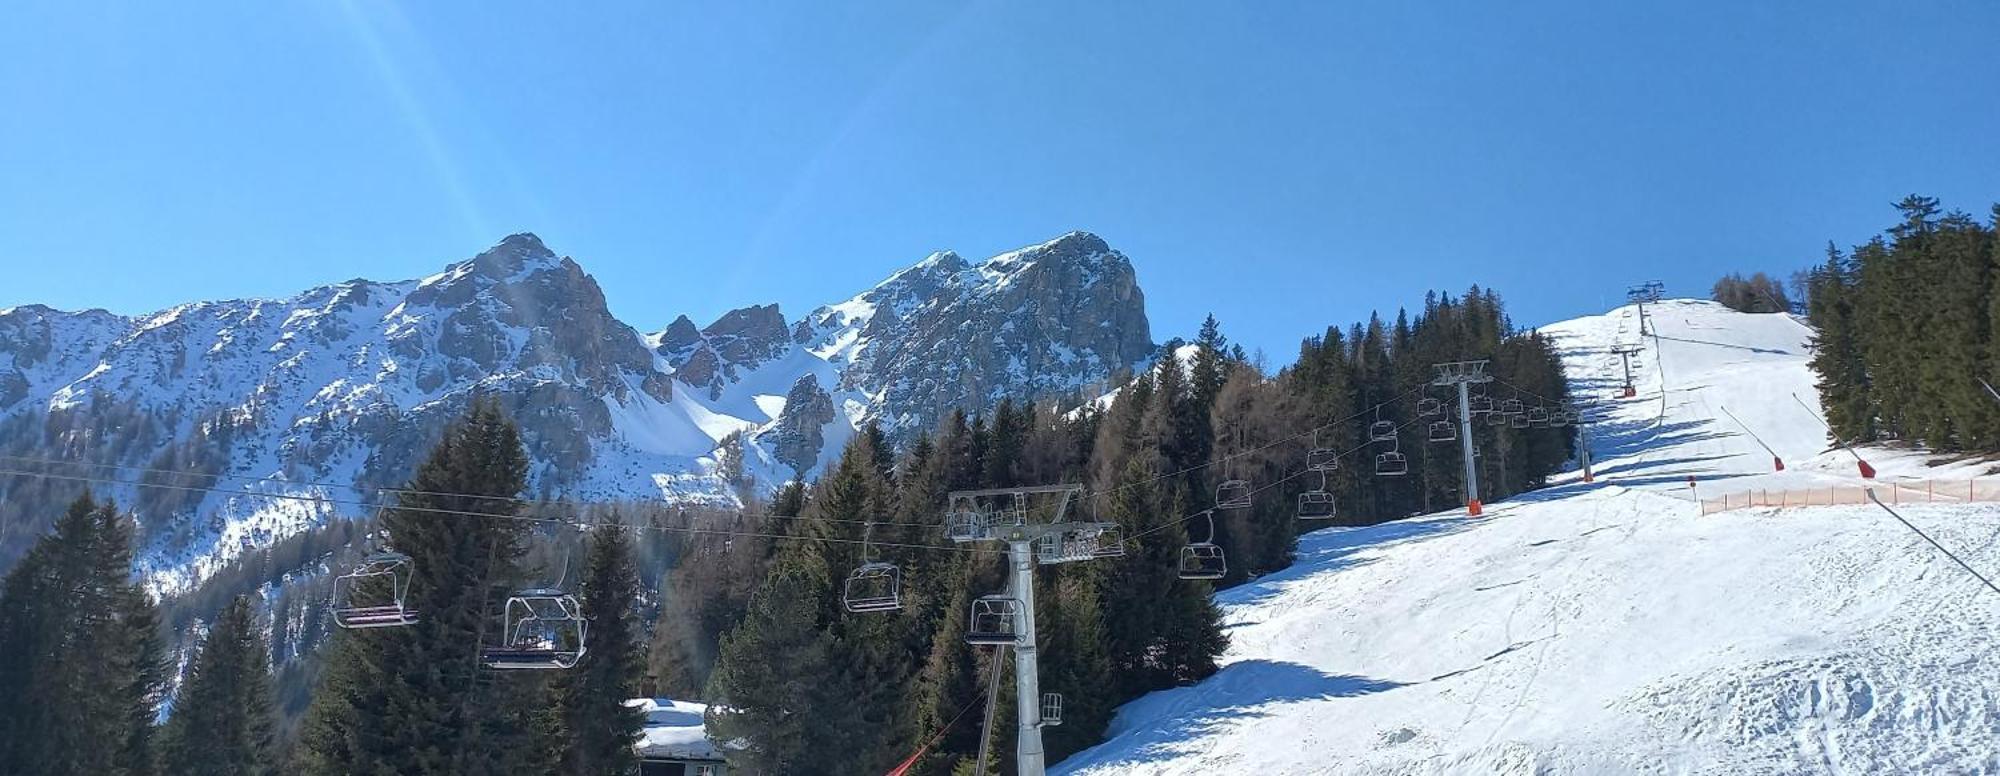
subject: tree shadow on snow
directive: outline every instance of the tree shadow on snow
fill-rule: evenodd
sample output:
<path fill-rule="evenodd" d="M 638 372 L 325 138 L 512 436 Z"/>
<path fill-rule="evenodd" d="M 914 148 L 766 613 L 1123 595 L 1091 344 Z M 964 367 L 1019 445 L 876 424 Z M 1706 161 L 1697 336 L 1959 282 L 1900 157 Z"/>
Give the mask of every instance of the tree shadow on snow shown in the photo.
<path fill-rule="evenodd" d="M 1385 547 L 1442 536 L 1469 528 L 1471 524 L 1462 517 L 1438 518 L 1434 517 L 1395 520 L 1368 526 L 1327 528 L 1300 535 L 1294 561 L 1290 566 L 1264 575 L 1249 583 L 1216 593 L 1218 604 L 1239 605 L 1260 603 L 1280 591 L 1288 582 L 1315 574 L 1357 567 L 1371 561 L 1353 556 L 1361 550 Z"/>
<path fill-rule="evenodd" d="M 1177 754 L 1188 741 L 1234 721 L 1270 717 L 1274 705 L 1363 696 L 1398 688 L 1406 683 L 1346 674 L 1330 674 L 1298 663 L 1253 659 L 1230 664 L 1199 684 L 1154 693 L 1127 706 L 1120 714 L 1134 714 L 1133 718 L 1114 723 L 1114 740 L 1125 743 L 1112 750 L 1102 746 L 1080 753 L 1062 763 L 1064 771 L 1120 762 L 1145 761 Z"/>

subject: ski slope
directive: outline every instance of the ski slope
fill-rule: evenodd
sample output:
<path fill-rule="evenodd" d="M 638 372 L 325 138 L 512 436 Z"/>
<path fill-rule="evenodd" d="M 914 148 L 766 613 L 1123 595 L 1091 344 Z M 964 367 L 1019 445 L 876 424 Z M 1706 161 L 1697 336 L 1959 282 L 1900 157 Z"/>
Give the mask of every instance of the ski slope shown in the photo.
<path fill-rule="evenodd" d="M 1053 772 L 1072 774 L 1351 773 L 2000 773 L 2000 653 L 1992 645 L 2000 599 L 1877 508 L 1856 506 L 1745 510 L 1700 516 L 1695 492 L 1857 480 L 1851 456 L 1824 448 L 1823 431 L 1791 395 L 1813 404 L 1805 327 L 1787 316 L 1738 314 L 1705 302 L 1669 301 L 1648 309 L 1652 324 L 1634 398 L 1610 400 L 1623 378 L 1612 348 L 1641 338 L 1634 307 L 1545 328 L 1562 346 L 1578 396 L 1592 397 L 1598 480 L 1587 485 L 1571 472 L 1546 489 L 1491 506 L 1484 518 L 1445 513 L 1368 527 L 1324 529 L 1302 537 L 1295 566 L 1217 595 L 1231 644 L 1218 674 L 1203 682 L 1146 696 L 1121 708 L 1106 743 L 1071 757 Z M 1903 514 L 1978 567 L 2000 572 L 2000 504 L 1907 506 Z M 1889 477 L 1933 476 L 1921 455 L 1862 451 Z M 1732 411 L 1787 464 L 1775 472 L 1771 454 L 1718 410 Z M 1984 468 L 1959 463 L 1946 476 L 1969 477 Z"/>

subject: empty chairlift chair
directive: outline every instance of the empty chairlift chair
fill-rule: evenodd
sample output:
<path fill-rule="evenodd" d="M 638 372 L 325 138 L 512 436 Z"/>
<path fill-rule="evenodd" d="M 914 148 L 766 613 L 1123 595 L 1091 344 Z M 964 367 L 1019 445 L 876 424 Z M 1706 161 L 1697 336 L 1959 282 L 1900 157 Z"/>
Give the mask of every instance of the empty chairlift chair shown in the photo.
<path fill-rule="evenodd" d="M 334 578 L 332 616 L 337 626 L 349 629 L 367 629 L 410 625 L 418 621 L 417 612 L 407 607 L 407 597 L 413 572 L 410 557 L 399 553 L 379 552 L 367 556 L 350 573 Z"/>
<path fill-rule="evenodd" d="M 1523 429 L 1531 427 L 1531 423 L 1525 414 L 1510 414 L 1505 416 L 1508 420 L 1510 427 L 1517 429 Z"/>
<path fill-rule="evenodd" d="M 1499 411 L 1504 414 L 1509 415 L 1521 415 L 1525 410 L 1524 403 L 1518 399 L 1509 399 L 1501 402 Z"/>
<path fill-rule="evenodd" d="M 902 608 L 903 602 L 900 596 L 901 576 L 900 568 L 892 563 L 872 560 L 872 522 L 864 523 L 864 535 L 862 553 L 863 563 L 848 576 L 843 589 L 843 602 L 848 612 L 874 612 L 895 611 Z"/>
<path fill-rule="evenodd" d="M 1376 455 L 1375 474 L 1379 476 L 1401 476 L 1407 474 L 1408 470 L 1407 458 L 1398 451 L 1387 451 Z"/>
<path fill-rule="evenodd" d="M 1546 424 L 1549 420 L 1549 413 L 1545 408 L 1538 406 L 1526 410 L 1525 415 L 1529 423 L 1533 425 L 1541 425 Z"/>
<path fill-rule="evenodd" d="M 1448 421 L 1441 420 L 1429 423 L 1427 439 L 1431 442 L 1448 442 L 1457 440 L 1457 431 L 1455 425 Z"/>
<path fill-rule="evenodd" d="M 1015 645 L 1018 640 L 1018 621 L 1021 609 L 1018 600 L 1005 595 L 988 595 L 975 600 L 972 605 L 966 636 L 967 642 L 974 645 Z"/>
<path fill-rule="evenodd" d="M 1419 416 L 1427 417 L 1440 414 L 1443 410 L 1442 402 L 1433 398 L 1423 398 L 1418 401 L 1417 408 L 1417 412 Z"/>
<path fill-rule="evenodd" d="M 1212 513 L 1205 513 L 1201 515 L 1206 520 L 1207 532 L 1205 540 L 1190 543 L 1182 549 L 1178 575 L 1181 579 L 1198 580 L 1212 580 L 1224 578 L 1227 570 L 1225 556 L 1221 547 L 1213 543 L 1215 532 Z"/>
<path fill-rule="evenodd" d="M 1370 427 L 1370 435 L 1371 441 L 1385 442 L 1397 440 L 1397 427 L 1394 422 L 1383 420 L 1379 420 L 1372 423 Z"/>
<path fill-rule="evenodd" d="M 1468 403 L 1468 411 L 1473 414 L 1481 414 L 1493 412 L 1494 408 L 1493 400 L 1489 396 L 1481 395 L 1469 396 Z"/>
<path fill-rule="evenodd" d="M 1296 515 L 1299 520 L 1323 520 L 1336 518 L 1336 508 L 1333 494 L 1327 491 L 1323 476 L 1318 489 L 1305 491 L 1299 494 Z"/>
<path fill-rule="evenodd" d="M 945 531 L 948 540 L 957 543 L 964 543 L 978 541 L 987 537 L 989 518 L 983 513 L 976 510 L 971 503 L 963 503 L 956 506 L 945 515 Z"/>
<path fill-rule="evenodd" d="M 1216 509 L 1240 509 L 1249 508 L 1252 504 L 1252 499 L 1250 483 L 1246 480 L 1236 479 L 1229 479 L 1218 485 Z"/>
<path fill-rule="evenodd" d="M 1339 452 L 1330 448 L 1316 448 L 1308 452 L 1306 468 L 1311 471 L 1326 472 L 1338 469 L 1339 459 Z"/>
<path fill-rule="evenodd" d="M 1044 693 L 1041 698 L 1040 723 L 1043 727 L 1058 726 L 1062 723 L 1063 699 L 1059 693 Z"/>
<path fill-rule="evenodd" d="M 504 608 L 504 625 L 500 644 L 482 649 L 481 660 L 486 667 L 497 670 L 566 669 L 574 667 L 586 651 L 587 623 L 576 597 L 558 589 L 542 588 L 519 591 L 509 598 Z"/>
<path fill-rule="evenodd" d="M 1124 533 L 1122 527 L 1111 523 L 1102 523 L 1100 527 L 1093 556 L 1097 558 L 1104 558 L 1121 557 L 1125 555 Z"/>

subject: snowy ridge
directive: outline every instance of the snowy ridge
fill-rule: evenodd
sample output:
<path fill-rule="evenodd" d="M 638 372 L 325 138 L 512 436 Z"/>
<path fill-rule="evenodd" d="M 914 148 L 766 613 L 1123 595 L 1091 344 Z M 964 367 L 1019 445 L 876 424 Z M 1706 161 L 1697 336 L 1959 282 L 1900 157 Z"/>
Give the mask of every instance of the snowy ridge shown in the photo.
<path fill-rule="evenodd" d="M 936 253 L 850 300 L 788 327 L 775 305 L 737 309 L 699 330 L 683 316 L 666 330 L 644 335 L 611 315 L 593 278 L 530 234 L 513 235 L 477 256 L 421 279 L 386 283 L 358 279 L 309 290 L 289 298 L 193 302 L 138 317 L 22 306 L 0 312 L 0 454 L 84 460 L 122 466 L 103 475 L 223 489 L 205 494 L 99 485 L 96 490 L 137 510 L 147 546 L 139 563 L 160 591 L 182 590 L 239 555 L 373 502 L 372 487 L 400 483 L 441 427 L 476 395 L 496 396 L 521 423 L 531 462 L 530 497 L 568 500 L 655 499 L 724 503 L 818 471 L 863 423 L 884 418 L 906 432 L 930 428 L 950 407 L 981 411 L 1002 397 L 1035 398 L 1078 391 L 1145 357 L 1151 347 L 1130 263 L 1091 234 L 1074 233 L 972 266 L 951 252 Z M 1067 369 L 1009 371 L 986 357 L 987 351 L 1068 354 Z M 1065 323 L 1010 337 L 986 334 L 1008 325 L 997 318 L 1032 306 Z M 743 482 L 725 481 L 723 440 L 741 432 Z M 917 364 L 877 355 L 952 358 L 949 365 Z M 277 493 L 329 501 L 272 499 Z M 939 390 L 941 381 L 973 390 Z"/>
<path fill-rule="evenodd" d="M 1635 399 L 1610 398 L 1623 376 L 1611 347 L 1641 342 L 1634 308 L 1545 327 L 1562 344 L 1577 395 L 1593 397 L 1599 481 L 1585 485 L 1572 471 L 1549 488 L 1492 506 L 1482 519 L 1444 513 L 1361 528 L 1331 528 L 1303 536 L 1296 566 L 1218 595 L 1232 644 L 1219 674 L 1196 685 L 1152 694 L 1121 709 L 1108 742 L 1071 758 L 1052 771 L 1079 774 L 1334 773 L 1967 773 L 2000 771 L 2000 695 L 1993 680 L 2000 655 L 1989 636 L 2000 621 L 2000 600 L 1874 506 L 1744 510 L 1702 517 L 1688 492 L 1784 483 L 1853 480 L 1852 458 L 1826 450 L 1821 431 L 1788 394 L 1814 402 L 1804 364 L 1810 332 L 1788 316 L 1738 314 L 1706 302 L 1670 301 L 1648 309 L 1658 337 L 1647 336 Z M 1994 505 L 1906 506 L 1905 515 L 1980 568 L 2000 569 L 2000 508 Z M 1925 474 L 1922 456 L 1864 451 L 1889 477 Z M 1770 455 L 1718 411 L 1725 405 L 1786 459 L 1786 472 L 1774 472 Z M 1952 477 L 1977 473 L 1961 463 Z"/>

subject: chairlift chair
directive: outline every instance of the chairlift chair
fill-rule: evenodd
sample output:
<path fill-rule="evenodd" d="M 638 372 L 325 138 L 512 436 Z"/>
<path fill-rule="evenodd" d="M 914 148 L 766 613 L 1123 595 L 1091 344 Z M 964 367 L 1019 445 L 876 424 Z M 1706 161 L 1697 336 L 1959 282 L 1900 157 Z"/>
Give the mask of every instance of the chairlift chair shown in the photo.
<path fill-rule="evenodd" d="M 1093 556 L 1097 558 L 1104 558 L 1121 557 L 1125 555 L 1124 534 L 1122 527 L 1115 524 L 1106 523 L 1100 525 Z"/>
<path fill-rule="evenodd" d="M 1491 426 L 1505 426 L 1509 424 L 1509 416 L 1498 412 L 1490 412 L 1485 414 L 1486 422 Z"/>
<path fill-rule="evenodd" d="M 1558 427 L 1566 426 L 1571 422 L 1568 413 L 1564 411 L 1558 410 L 1549 413 L 1547 422 L 1549 426 Z"/>
<path fill-rule="evenodd" d="M 481 649 L 481 661 L 486 667 L 499 670 L 566 669 L 573 668 L 586 652 L 587 623 L 576 597 L 559 589 L 538 588 L 519 591 L 509 598 L 503 610 L 504 624 L 501 644 Z"/>
<path fill-rule="evenodd" d="M 1079 530 L 1047 533 L 1037 536 L 1035 542 L 1035 555 L 1038 562 L 1045 565 L 1093 559 L 1097 557 L 1100 533 L 1094 530 Z"/>
<path fill-rule="evenodd" d="M 1331 448 L 1316 448 L 1308 452 L 1306 468 L 1310 471 L 1326 472 L 1338 469 L 1339 459 L 1339 452 Z"/>
<path fill-rule="evenodd" d="M 1525 410 L 1524 402 L 1518 399 L 1508 399 L 1500 402 L 1500 412 L 1507 415 L 1517 415 L 1522 414 Z"/>
<path fill-rule="evenodd" d="M 1441 414 L 1443 410 L 1442 402 L 1434 398 L 1422 398 L 1418 401 L 1417 408 L 1417 415 L 1425 417 Z"/>
<path fill-rule="evenodd" d="M 1508 421 L 1510 426 L 1515 429 L 1523 429 L 1528 428 L 1532 425 L 1525 414 L 1515 414 L 1513 415 L 1507 415 Z"/>
<path fill-rule="evenodd" d="M 1457 440 L 1457 431 L 1454 425 L 1448 421 L 1441 420 L 1429 423 L 1428 434 L 1428 442 L 1448 442 Z"/>
<path fill-rule="evenodd" d="M 975 645 L 1013 645 L 1018 643 L 1018 621 L 1021 610 L 1020 602 L 1006 595 L 988 595 L 975 600 L 972 604 L 966 639 L 968 643 Z"/>
<path fill-rule="evenodd" d="M 871 562 L 863 564 L 849 574 L 843 590 L 843 600 L 847 611 L 856 613 L 895 611 L 902 608 L 903 602 L 900 596 L 901 570 L 896 564 L 885 562 Z"/>
<path fill-rule="evenodd" d="M 1527 419 L 1530 424 L 1546 424 L 1549 419 L 1549 413 L 1545 408 L 1539 406 L 1526 409 L 1526 415 Z"/>
<path fill-rule="evenodd" d="M 1388 451 L 1376 455 L 1375 474 L 1379 476 L 1401 476 L 1408 473 L 1408 463 L 1405 455 L 1397 451 Z"/>
<path fill-rule="evenodd" d="M 417 612 L 407 607 L 407 597 L 413 570 L 409 556 L 393 552 L 379 552 L 367 556 L 350 572 L 335 578 L 333 586 L 333 603 L 332 614 L 335 624 L 345 629 L 366 629 L 409 625 L 418 622 Z"/>
<path fill-rule="evenodd" d="M 1297 518 L 1304 520 L 1321 520 L 1336 518 L 1335 500 L 1333 494 L 1325 490 L 1322 483 L 1322 489 L 1304 491 L 1298 495 Z"/>
<path fill-rule="evenodd" d="M 1240 509 L 1249 508 L 1252 504 L 1252 500 L 1250 484 L 1247 480 L 1237 479 L 1225 480 L 1218 488 L 1216 508 L 1221 509 Z"/>
<path fill-rule="evenodd" d="M 1040 724 L 1045 727 L 1062 725 L 1063 700 L 1062 695 L 1058 693 L 1044 693 L 1041 698 Z"/>
<path fill-rule="evenodd" d="M 1372 423 L 1370 427 L 1370 433 L 1371 441 L 1395 441 L 1397 437 L 1397 426 L 1393 421 L 1379 420 Z"/>
<path fill-rule="evenodd" d="M 1178 575 L 1181 579 L 1198 580 L 1222 579 L 1226 574 L 1226 560 L 1222 548 L 1213 543 L 1215 530 L 1212 511 L 1201 514 L 1207 525 L 1206 538 L 1198 542 L 1191 542 L 1182 548 Z"/>
<path fill-rule="evenodd" d="M 1224 552 L 1221 547 L 1210 542 L 1194 542 L 1183 547 L 1178 575 L 1181 579 L 1196 580 L 1213 580 L 1223 578 L 1226 574 L 1226 562 Z"/>
<path fill-rule="evenodd" d="M 1481 414 L 1494 412 L 1494 404 L 1491 397 L 1483 395 L 1475 395 L 1468 398 L 1468 411 L 1473 414 Z"/>
<path fill-rule="evenodd" d="M 945 523 L 946 536 L 951 542 L 962 543 L 982 540 L 988 536 L 988 519 L 984 513 L 974 510 L 968 505 L 947 513 Z"/>

